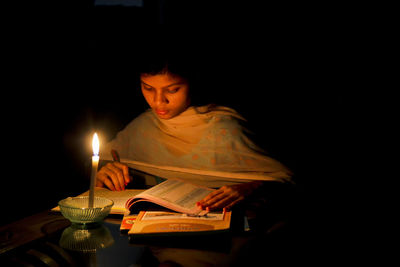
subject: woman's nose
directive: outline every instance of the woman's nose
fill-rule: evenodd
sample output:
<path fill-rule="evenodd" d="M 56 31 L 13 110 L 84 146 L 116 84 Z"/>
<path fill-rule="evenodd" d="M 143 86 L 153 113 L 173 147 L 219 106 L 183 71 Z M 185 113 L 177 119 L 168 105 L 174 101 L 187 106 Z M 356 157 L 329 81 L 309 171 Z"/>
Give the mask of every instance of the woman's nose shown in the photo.
<path fill-rule="evenodd" d="M 160 104 L 167 104 L 168 102 L 168 100 L 163 93 L 157 92 L 155 95 L 155 97 L 154 102 L 159 105 Z"/>

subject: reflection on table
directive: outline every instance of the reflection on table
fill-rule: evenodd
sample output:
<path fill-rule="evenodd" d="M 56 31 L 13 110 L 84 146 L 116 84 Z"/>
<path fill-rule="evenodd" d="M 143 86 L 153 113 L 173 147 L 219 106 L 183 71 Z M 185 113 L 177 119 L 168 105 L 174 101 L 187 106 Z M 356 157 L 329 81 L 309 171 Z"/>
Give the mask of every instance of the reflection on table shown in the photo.
<path fill-rule="evenodd" d="M 110 246 L 115 242 L 108 228 L 101 224 L 94 224 L 93 226 L 87 225 L 72 224 L 72 225 L 65 229 L 62 234 L 59 243 L 61 247 L 68 250 L 84 252 L 96 252 L 96 250 L 102 249 Z"/>
<path fill-rule="evenodd" d="M 309 239 L 305 240 L 306 235 L 299 234 L 298 229 L 304 226 L 289 216 L 292 212 L 279 201 L 269 201 L 265 203 L 257 202 L 262 207 L 255 211 L 256 215 L 252 216 L 253 211 L 245 210 L 241 212 L 235 211 L 236 217 L 232 222 L 232 230 L 227 237 L 226 243 L 221 240 L 194 238 L 187 240 L 177 238 L 171 242 L 155 242 L 139 243 L 130 240 L 129 236 L 120 232 L 121 217 L 108 216 L 102 224 L 87 226 L 73 225 L 59 213 L 53 213 L 46 211 L 0 228 L 1 245 L 0 250 L 0 266 L 147 266 L 157 266 L 169 264 L 169 266 L 259 266 L 260 260 L 267 265 L 277 261 L 282 265 L 284 261 L 291 260 L 298 262 L 300 257 L 314 256 L 313 250 L 308 250 L 303 242 L 311 243 Z M 249 218 L 250 231 L 245 231 L 243 215 Z"/>

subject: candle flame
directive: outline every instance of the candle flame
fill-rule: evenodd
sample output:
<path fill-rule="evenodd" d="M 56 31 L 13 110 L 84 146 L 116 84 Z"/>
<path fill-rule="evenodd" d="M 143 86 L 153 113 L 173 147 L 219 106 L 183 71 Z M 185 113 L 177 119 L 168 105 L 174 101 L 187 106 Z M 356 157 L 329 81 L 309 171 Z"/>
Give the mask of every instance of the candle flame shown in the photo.
<path fill-rule="evenodd" d="M 97 134 L 98 133 L 94 133 L 92 142 L 93 154 L 94 156 L 98 156 L 99 154 L 99 140 Z"/>

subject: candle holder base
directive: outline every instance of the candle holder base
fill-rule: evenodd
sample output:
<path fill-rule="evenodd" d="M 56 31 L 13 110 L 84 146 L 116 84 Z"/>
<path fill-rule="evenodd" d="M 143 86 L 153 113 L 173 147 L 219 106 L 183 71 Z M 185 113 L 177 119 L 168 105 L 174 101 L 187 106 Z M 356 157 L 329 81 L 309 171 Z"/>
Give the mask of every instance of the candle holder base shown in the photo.
<path fill-rule="evenodd" d="M 59 242 L 61 247 L 69 250 L 85 252 L 95 252 L 96 250 L 105 248 L 113 244 L 114 240 L 109 230 L 104 226 L 100 223 L 96 223 L 82 224 L 73 223 L 70 227 L 66 228 L 63 232 Z"/>
<path fill-rule="evenodd" d="M 105 198 L 98 197 L 94 197 L 93 202 L 93 207 L 89 207 L 89 196 L 82 196 L 80 197 L 69 197 L 58 202 L 61 212 L 63 216 L 75 224 L 87 225 L 95 223 L 99 223 L 103 221 L 105 217 L 109 214 L 114 203 L 113 201 Z"/>

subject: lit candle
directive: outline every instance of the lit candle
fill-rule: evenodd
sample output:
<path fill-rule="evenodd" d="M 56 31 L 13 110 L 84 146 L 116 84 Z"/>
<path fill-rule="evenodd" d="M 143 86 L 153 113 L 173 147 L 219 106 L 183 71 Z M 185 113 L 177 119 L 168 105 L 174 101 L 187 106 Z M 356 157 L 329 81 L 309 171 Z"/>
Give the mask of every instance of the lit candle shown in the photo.
<path fill-rule="evenodd" d="M 99 161 L 99 140 L 96 132 L 94 134 L 92 142 L 93 153 L 92 160 L 92 167 L 90 184 L 89 197 L 89 206 L 90 208 L 93 207 L 94 197 L 95 182 L 96 178 L 98 165 Z"/>

